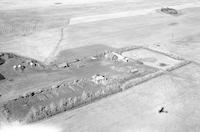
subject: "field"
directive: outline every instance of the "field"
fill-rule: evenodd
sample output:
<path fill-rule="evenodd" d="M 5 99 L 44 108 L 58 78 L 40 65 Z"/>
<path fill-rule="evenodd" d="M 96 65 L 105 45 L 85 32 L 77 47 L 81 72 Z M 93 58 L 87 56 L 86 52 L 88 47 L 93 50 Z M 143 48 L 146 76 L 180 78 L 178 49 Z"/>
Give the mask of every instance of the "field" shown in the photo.
<path fill-rule="evenodd" d="M 111 0 L 107 1 L 103 0 L 79 0 L 75 1 L 69 0 L 60 0 L 34 1 L 26 0 L 6 1 L 4 0 L 0 2 L 0 121 L 7 121 L 11 122 L 16 120 L 20 122 L 38 126 L 38 125 L 51 126 L 57 128 L 61 131 L 77 132 L 81 131 L 88 132 L 104 131 L 109 132 L 128 132 L 137 131 L 141 132 L 190 131 L 199 131 L 199 102 L 200 54 L 199 40 L 200 32 L 199 27 L 200 17 L 199 13 L 200 9 L 200 2 L 197 0 L 175 0 L 171 1 L 161 0 Z"/>
<path fill-rule="evenodd" d="M 176 48 L 185 48 L 189 50 L 183 53 L 176 49 L 177 54 L 190 57 L 185 53 L 198 52 L 199 50 L 197 45 L 199 32 L 198 29 L 198 19 L 199 15 L 198 14 L 199 10 L 197 1 L 172 1 L 168 2 L 164 1 L 157 1 L 159 0 L 145 2 L 141 1 L 129 2 L 119 2 L 88 4 L 83 6 L 77 5 L 72 6 L 68 5 L 52 6 L 48 6 L 45 8 L 31 8 L 30 10 L 22 7 L 18 10 L 4 10 L 0 11 L 1 17 L 1 35 L 0 39 L 1 51 L 8 52 L 13 52 L 17 54 L 33 58 L 42 61 L 50 62 L 61 50 L 77 48 L 96 44 L 116 48 L 134 45 L 138 45 L 154 47 L 161 46 L 159 48 L 170 51 Z M 146 9 L 154 11 L 152 12 L 147 12 L 143 14 L 134 13 L 130 16 L 124 17 L 119 16 L 115 19 L 111 18 L 106 20 L 97 21 L 90 23 L 81 23 L 73 25 L 70 25 L 70 21 L 77 18 L 86 16 L 92 16 L 102 14 L 126 12 L 126 11 L 145 12 Z M 172 16 L 156 11 L 162 7 L 166 7 L 168 6 L 174 6 L 181 12 L 181 16 Z M 185 43 L 190 37 L 192 40 L 191 46 L 194 51 L 184 45 L 177 43 Z M 184 7 L 183 5 L 189 5 Z"/>

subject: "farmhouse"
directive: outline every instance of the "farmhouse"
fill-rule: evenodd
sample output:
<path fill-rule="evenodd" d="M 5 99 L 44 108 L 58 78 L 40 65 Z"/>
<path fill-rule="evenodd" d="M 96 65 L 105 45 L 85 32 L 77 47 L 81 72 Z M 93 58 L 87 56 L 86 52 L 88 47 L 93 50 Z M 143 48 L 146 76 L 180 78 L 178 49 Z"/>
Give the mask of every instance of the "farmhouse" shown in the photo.
<path fill-rule="evenodd" d="M 112 51 L 113 57 L 111 57 L 115 60 L 121 61 L 128 62 L 128 58 L 123 56 L 120 54 L 113 52 Z"/>
<path fill-rule="evenodd" d="M 111 53 L 106 54 L 105 57 L 110 59 L 114 61 L 119 61 L 128 62 L 129 60 L 130 59 L 120 54 L 115 52 L 111 52 Z"/>

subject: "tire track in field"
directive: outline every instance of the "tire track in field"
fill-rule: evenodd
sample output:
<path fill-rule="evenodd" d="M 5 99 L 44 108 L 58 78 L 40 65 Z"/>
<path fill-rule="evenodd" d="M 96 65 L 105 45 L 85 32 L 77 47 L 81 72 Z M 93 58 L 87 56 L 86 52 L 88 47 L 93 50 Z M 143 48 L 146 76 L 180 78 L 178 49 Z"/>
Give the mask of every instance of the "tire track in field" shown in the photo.
<path fill-rule="evenodd" d="M 44 62 L 45 64 L 49 64 L 51 61 L 52 63 L 52 61 L 56 55 L 60 45 L 62 43 L 64 36 L 64 28 L 61 28 L 60 33 L 60 38 L 57 43 L 54 49 L 50 52 L 48 57 L 46 58 Z"/>

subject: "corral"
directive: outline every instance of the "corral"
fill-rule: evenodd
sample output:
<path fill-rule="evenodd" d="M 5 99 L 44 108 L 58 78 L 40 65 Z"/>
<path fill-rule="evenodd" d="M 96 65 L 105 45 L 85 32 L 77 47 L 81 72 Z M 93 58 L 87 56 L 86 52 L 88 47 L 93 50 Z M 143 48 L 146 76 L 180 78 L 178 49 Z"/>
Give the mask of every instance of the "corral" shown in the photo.
<path fill-rule="evenodd" d="M 122 53 L 122 55 L 132 59 L 137 60 L 144 63 L 146 65 L 147 65 L 161 69 L 166 70 L 169 68 L 174 66 L 181 62 L 181 60 L 178 60 L 169 56 L 168 56 L 163 53 L 153 51 L 149 49 L 138 48 L 138 49 L 133 50 L 125 52 Z"/>

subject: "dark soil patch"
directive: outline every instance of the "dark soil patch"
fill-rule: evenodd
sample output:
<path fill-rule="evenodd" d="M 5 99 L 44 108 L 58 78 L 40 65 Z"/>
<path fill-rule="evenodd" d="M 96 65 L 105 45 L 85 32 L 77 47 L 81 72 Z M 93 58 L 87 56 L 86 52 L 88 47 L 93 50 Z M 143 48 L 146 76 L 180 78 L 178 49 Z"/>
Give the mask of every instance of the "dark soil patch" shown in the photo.
<path fill-rule="evenodd" d="M 164 63 L 160 63 L 159 66 L 164 67 L 168 65 Z"/>
<path fill-rule="evenodd" d="M 174 22 L 173 22 L 168 25 L 173 26 L 178 25 L 178 23 Z"/>
<path fill-rule="evenodd" d="M 57 2 L 53 4 L 58 5 L 62 4 L 63 3 Z"/>
<path fill-rule="evenodd" d="M 178 15 L 178 11 L 172 8 L 167 8 L 169 7 L 165 8 L 161 8 L 161 12 L 172 15 Z"/>

